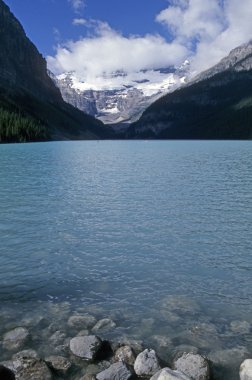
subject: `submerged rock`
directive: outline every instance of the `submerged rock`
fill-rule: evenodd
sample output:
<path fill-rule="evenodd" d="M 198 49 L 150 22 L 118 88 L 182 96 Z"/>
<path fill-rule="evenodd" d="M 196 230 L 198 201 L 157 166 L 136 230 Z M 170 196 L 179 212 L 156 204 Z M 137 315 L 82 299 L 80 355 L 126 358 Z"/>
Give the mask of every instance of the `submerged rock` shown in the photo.
<path fill-rule="evenodd" d="M 240 367 L 240 380 L 252 380 L 252 359 L 245 359 L 247 360 L 243 361 Z"/>
<path fill-rule="evenodd" d="M 128 380 L 132 377 L 133 373 L 131 369 L 125 364 L 121 362 L 120 362 L 113 364 L 107 369 L 97 374 L 96 377 L 97 380 Z"/>
<path fill-rule="evenodd" d="M 134 365 L 134 369 L 137 375 L 140 376 L 151 376 L 153 375 L 161 369 L 160 363 L 155 351 L 151 349 L 146 349 L 138 355 L 135 361 Z"/>
<path fill-rule="evenodd" d="M 210 371 L 209 364 L 206 358 L 205 358 L 198 354 L 194 354 L 190 353 L 188 354 L 184 353 L 183 355 L 174 362 L 174 369 L 179 371 L 185 374 L 191 378 L 193 380 L 209 380 L 210 376 Z"/>
<path fill-rule="evenodd" d="M 51 345 L 57 346 L 63 343 L 66 337 L 66 334 L 62 331 L 58 330 L 54 332 L 49 339 L 49 341 L 53 344 Z"/>
<path fill-rule="evenodd" d="M 88 329 L 94 326 L 96 322 L 96 318 L 94 316 L 87 314 L 83 315 L 76 315 L 72 316 L 69 318 L 67 323 L 69 327 L 76 329 Z"/>
<path fill-rule="evenodd" d="M 251 325 L 246 321 L 232 321 L 230 325 L 231 331 L 238 334 L 248 334 L 250 333 Z"/>
<path fill-rule="evenodd" d="M 102 343 L 101 339 L 99 337 L 90 335 L 91 336 L 82 336 L 71 339 L 70 344 L 70 349 L 71 351 L 74 355 L 84 359 L 90 360 L 95 359 L 100 349 L 101 349 Z"/>
<path fill-rule="evenodd" d="M 112 319 L 108 318 L 104 318 L 104 319 L 99 320 L 92 329 L 92 331 L 105 330 L 111 329 L 116 327 L 116 325 L 114 321 Z"/>
<path fill-rule="evenodd" d="M 26 359 L 29 358 L 38 358 L 38 355 L 36 351 L 31 349 L 27 349 L 29 350 L 24 350 L 17 353 L 12 356 L 12 360 Z"/>
<path fill-rule="evenodd" d="M 67 358 L 60 356 L 53 355 L 51 356 L 46 358 L 45 361 L 50 368 L 60 375 L 61 375 L 65 376 L 70 368 L 71 368 L 72 364 Z"/>
<path fill-rule="evenodd" d="M 118 361 L 123 362 L 129 365 L 134 365 L 136 358 L 134 352 L 130 346 L 122 346 L 117 349 L 115 353 L 115 360 Z"/>
<path fill-rule="evenodd" d="M 3 348 L 7 349 L 8 350 L 15 350 L 19 349 L 23 347 L 27 341 L 29 337 L 29 332 L 26 328 L 22 327 L 18 327 L 6 333 L 3 338 Z"/>
<path fill-rule="evenodd" d="M 158 372 L 153 376 L 152 376 L 150 380 L 191 380 L 191 378 L 184 374 L 179 371 L 170 369 L 171 368 L 165 367 L 167 368 L 164 368 Z"/>
<path fill-rule="evenodd" d="M 44 361 L 40 359 L 32 358 L 20 358 L 22 359 L 17 359 L 11 362 L 11 361 L 7 363 L 9 369 L 11 369 L 15 374 L 15 379 L 18 380 L 52 380 L 52 375 L 49 369 Z"/>

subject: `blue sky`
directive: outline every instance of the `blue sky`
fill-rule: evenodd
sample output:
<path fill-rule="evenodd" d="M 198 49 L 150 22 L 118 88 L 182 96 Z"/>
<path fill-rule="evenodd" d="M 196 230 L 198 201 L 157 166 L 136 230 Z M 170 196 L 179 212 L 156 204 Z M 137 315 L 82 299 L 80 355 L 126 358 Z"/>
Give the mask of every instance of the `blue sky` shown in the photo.
<path fill-rule="evenodd" d="M 67 0 L 4 0 L 10 7 L 13 12 L 23 25 L 28 36 L 37 46 L 44 56 L 51 55 L 55 52 L 54 48 L 59 42 L 63 42 L 69 39 L 77 39 L 81 36 L 85 36 L 88 31 L 84 28 L 77 28 L 72 23 L 74 18 L 81 18 L 98 20 L 107 22 L 112 28 L 121 32 L 125 35 L 135 34 L 144 35 L 148 33 L 159 33 L 169 39 L 169 32 L 155 20 L 155 16 L 168 5 L 166 0 L 129 0 L 125 1 L 113 0 L 85 0 L 85 6 L 75 9 L 72 3 Z"/>
<path fill-rule="evenodd" d="M 112 87 L 119 84 L 113 83 L 113 74 L 117 71 L 123 71 L 125 75 L 123 79 L 124 83 L 140 76 L 143 71 L 147 71 L 154 82 L 153 70 L 173 65 L 179 66 L 188 58 L 191 64 L 191 72 L 195 74 L 212 66 L 229 53 L 234 48 L 252 39 L 252 0 L 184 0 L 128 0 L 124 1 L 116 0 L 5 0 L 13 12 L 23 25 L 26 32 L 29 37 L 47 59 L 49 69 L 59 75 L 69 71 L 75 73 L 77 80 L 92 84 L 96 88 Z"/>

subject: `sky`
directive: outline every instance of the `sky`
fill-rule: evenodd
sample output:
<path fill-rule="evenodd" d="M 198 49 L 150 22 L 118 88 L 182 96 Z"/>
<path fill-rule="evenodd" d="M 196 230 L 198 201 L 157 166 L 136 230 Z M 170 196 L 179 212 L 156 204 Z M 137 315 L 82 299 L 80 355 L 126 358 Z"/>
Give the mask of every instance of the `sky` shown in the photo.
<path fill-rule="evenodd" d="M 113 72 L 124 72 L 124 81 L 145 71 L 153 75 L 153 70 L 174 65 L 179 66 L 188 58 L 191 64 L 191 72 L 195 74 L 212 66 L 229 53 L 230 50 L 252 39 L 252 0 L 124 0 L 4 0 L 22 24 L 28 36 L 46 58 L 50 70 L 57 74 L 74 71 L 78 80 L 102 87 L 113 80 Z"/>

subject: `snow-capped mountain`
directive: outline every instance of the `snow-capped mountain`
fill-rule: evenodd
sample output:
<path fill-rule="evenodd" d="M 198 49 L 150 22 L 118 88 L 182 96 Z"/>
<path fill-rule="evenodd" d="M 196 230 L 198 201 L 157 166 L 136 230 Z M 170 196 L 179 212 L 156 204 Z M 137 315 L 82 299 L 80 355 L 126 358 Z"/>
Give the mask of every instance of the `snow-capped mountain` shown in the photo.
<path fill-rule="evenodd" d="M 151 104 L 159 98 L 185 83 L 189 75 L 189 61 L 185 61 L 181 67 L 177 68 L 171 67 L 152 70 L 145 70 L 129 75 L 123 72 L 117 72 L 109 75 L 105 75 L 97 81 L 97 77 L 95 82 L 83 80 L 75 72 L 66 73 L 56 76 L 50 74 L 56 84 L 59 88 L 65 101 L 85 112 L 101 120 L 106 124 L 112 124 L 123 127 L 139 119 L 143 111 Z"/>

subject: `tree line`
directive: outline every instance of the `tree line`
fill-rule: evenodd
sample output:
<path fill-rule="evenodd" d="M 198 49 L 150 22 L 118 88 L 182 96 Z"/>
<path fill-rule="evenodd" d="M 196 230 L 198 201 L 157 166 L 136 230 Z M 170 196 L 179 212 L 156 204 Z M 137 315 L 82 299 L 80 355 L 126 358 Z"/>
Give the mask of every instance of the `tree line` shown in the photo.
<path fill-rule="evenodd" d="M 27 116 L 22 115 L 19 113 L 7 110 L 0 107 L 0 143 L 20 143 L 36 141 L 45 141 L 51 139 L 47 128 L 42 125 L 37 121 Z"/>

